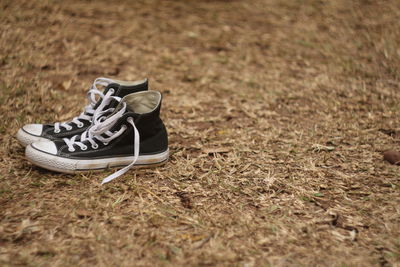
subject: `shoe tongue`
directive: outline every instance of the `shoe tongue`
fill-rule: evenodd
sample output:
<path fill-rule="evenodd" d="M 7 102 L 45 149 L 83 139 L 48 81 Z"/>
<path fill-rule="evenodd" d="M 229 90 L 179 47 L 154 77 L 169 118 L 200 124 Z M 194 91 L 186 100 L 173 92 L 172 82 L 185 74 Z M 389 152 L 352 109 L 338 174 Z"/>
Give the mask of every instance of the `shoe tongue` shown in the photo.
<path fill-rule="evenodd" d="M 107 118 L 110 117 L 121 110 L 123 107 L 123 103 L 126 103 L 126 109 L 124 113 L 129 112 L 131 112 L 136 113 L 133 107 L 130 106 L 124 99 L 124 98 L 120 101 L 122 102 L 119 102 L 117 106 L 112 113 L 107 116 Z"/>
<path fill-rule="evenodd" d="M 120 85 L 118 83 L 114 82 L 113 82 L 109 84 L 105 87 L 105 88 L 103 92 L 104 96 L 111 88 L 114 88 L 115 91 L 117 91 Z"/>
<path fill-rule="evenodd" d="M 106 95 L 109 90 L 113 88 L 116 92 L 118 90 L 119 84 L 115 83 L 112 83 L 108 84 L 105 88 L 103 92 L 104 95 Z M 96 104 L 95 103 L 94 109 L 97 109 L 100 104 L 101 104 L 102 100 L 103 99 L 99 99 Z"/>

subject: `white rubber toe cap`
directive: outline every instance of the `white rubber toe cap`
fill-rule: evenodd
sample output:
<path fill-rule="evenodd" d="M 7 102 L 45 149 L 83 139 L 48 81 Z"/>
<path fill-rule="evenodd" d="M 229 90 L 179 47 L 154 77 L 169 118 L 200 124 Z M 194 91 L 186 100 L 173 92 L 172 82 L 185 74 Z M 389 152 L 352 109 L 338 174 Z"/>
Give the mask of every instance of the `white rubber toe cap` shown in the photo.
<path fill-rule="evenodd" d="M 22 129 L 28 133 L 33 135 L 40 136 L 42 134 L 43 126 L 42 124 L 28 124 L 22 127 Z"/>
<path fill-rule="evenodd" d="M 57 148 L 54 142 L 52 141 L 37 141 L 39 142 L 34 142 L 31 146 L 36 149 L 50 154 L 55 155 L 57 154 Z"/>
<path fill-rule="evenodd" d="M 25 147 L 28 145 L 34 143 L 32 142 L 44 141 L 48 140 L 48 139 L 38 136 L 31 134 L 24 130 L 25 129 L 20 128 L 17 133 L 16 137 L 21 144 Z"/>

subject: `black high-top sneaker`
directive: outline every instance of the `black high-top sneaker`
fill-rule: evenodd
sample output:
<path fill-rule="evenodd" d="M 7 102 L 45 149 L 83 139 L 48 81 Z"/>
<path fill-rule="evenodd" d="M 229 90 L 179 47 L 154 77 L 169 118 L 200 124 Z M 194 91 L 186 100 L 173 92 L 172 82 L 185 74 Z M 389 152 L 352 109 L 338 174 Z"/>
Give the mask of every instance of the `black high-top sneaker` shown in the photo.
<path fill-rule="evenodd" d="M 108 96 L 123 97 L 131 93 L 148 90 L 148 79 L 130 82 L 116 80 L 105 78 L 97 78 L 92 85 L 88 92 L 87 96 L 89 103 L 84 109 L 84 111 L 78 116 L 67 122 L 57 122 L 53 124 L 29 124 L 22 127 L 17 133 L 16 137 L 23 146 L 26 146 L 36 141 L 51 140 L 55 140 L 65 138 L 69 138 L 75 135 L 80 134 L 86 130 L 91 125 L 94 112 L 101 102 L 104 97 Z M 99 85 L 106 87 L 102 93 L 98 88 Z M 110 106 L 117 106 L 118 102 L 117 101 L 110 103 Z"/>
<path fill-rule="evenodd" d="M 62 140 L 34 142 L 26 148 L 26 158 L 34 164 L 47 169 L 59 172 L 72 173 L 83 171 L 103 169 L 111 167 L 124 166 L 125 167 L 104 179 L 102 183 L 108 182 L 123 174 L 134 166 L 146 166 L 158 164 L 167 161 L 169 155 L 167 131 L 159 115 L 160 111 L 162 98 L 160 93 L 156 91 L 143 91 L 125 96 L 118 105 L 114 112 L 107 117 L 94 115 L 93 125 L 80 135 L 76 135 L 70 139 L 66 138 Z"/>

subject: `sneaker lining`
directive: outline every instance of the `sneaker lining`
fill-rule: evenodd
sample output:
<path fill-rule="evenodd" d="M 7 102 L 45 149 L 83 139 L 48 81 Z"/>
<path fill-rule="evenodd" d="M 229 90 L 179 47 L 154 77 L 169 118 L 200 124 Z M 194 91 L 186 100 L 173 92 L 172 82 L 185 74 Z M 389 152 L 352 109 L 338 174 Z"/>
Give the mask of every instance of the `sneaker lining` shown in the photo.
<path fill-rule="evenodd" d="M 128 110 L 129 110 L 138 114 L 142 114 L 151 112 L 152 111 L 157 108 L 161 100 L 161 95 L 159 92 L 155 91 L 144 91 L 125 96 L 122 101 L 125 101 L 127 105 Z"/>

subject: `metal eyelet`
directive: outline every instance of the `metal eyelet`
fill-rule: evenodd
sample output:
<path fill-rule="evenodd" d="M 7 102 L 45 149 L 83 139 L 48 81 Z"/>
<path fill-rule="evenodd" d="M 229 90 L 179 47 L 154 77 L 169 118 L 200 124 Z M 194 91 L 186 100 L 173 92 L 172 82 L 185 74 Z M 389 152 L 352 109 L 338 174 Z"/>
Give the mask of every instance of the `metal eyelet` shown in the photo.
<path fill-rule="evenodd" d="M 81 146 L 81 150 L 85 151 L 86 150 L 89 148 L 87 146 L 83 146 L 82 148 Z"/>
<path fill-rule="evenodd" d="M 78 128 L 81 128 L 85 125 L 82 123 L 78 124 L 77 125 Z"/>
<path fill-rule="evenodd" d="M 54 130 L 54 133 L 60 133 L 60 129 L 56 130 Z"/>
<path fill-rule="evenodd" d="M 68 151 L 71 152 L 75 152 L 75 149 L 73 148 L 68 148 Z"/>
<path fill-rule="evenodd" d="M 107 142 L 103 142 L 103 145 L 107 146 L 109 144 Z"/>
<path fill-rule="evenodd" d="M 73 129 L 73 127 L 69 126 L 71 127 L 67 127 L 66 130 L 69 131 Z"/>
<path fill-rule="evenodd" d="M 98 144 L 96 144 L 92 145 L 92 147 L 93 149 L 97 149 L 99 147 Z"/>
<path fill-rule="evenodd" d="M 110 94 L 114 94 L 115 92 L 116 91 L 112 88 L 108 91 L 112 93 Z"/>

